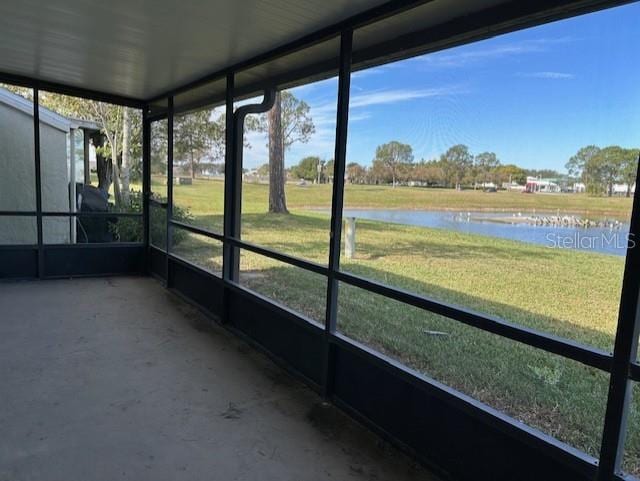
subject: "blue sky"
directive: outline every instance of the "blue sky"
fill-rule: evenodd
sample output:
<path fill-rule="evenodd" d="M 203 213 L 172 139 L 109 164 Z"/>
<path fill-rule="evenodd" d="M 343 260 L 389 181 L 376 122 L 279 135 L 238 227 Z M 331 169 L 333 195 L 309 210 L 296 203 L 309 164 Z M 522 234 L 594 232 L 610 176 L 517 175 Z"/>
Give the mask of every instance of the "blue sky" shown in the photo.
<path fill-rule="evenodd" d="M 463 142 L 474 153 L 494 151 L 503 163 L 514 163 L 526 168 L 550 168 L 564 171 L 564 164 L 580 147 L 590 144 L 603 146 L 617 144 L 626 147 L 640 147 L 640 37 L 636 23 L 640 16 L 640 3 L 553 23 L 475 43 L 354 73 L 352 79 L 347 161 L 370 165 L 377 145 L 394 139 L 413 146 L 415 160 L 436 158 L 451 145 Z M 292 89 L 295 96 L 309 103 L 317 131 L 307 144 L 296 144 L 286 152 L 286 165 L 293 165 L 306 155 L 318 155 L 328 159 L 333 157 L 337 84 L 336 78 Z M 265 162 L 266 139 L 253 133 L 249 141 L 252 147 L 245 151 L 245 165 L 250 168 Z"/>

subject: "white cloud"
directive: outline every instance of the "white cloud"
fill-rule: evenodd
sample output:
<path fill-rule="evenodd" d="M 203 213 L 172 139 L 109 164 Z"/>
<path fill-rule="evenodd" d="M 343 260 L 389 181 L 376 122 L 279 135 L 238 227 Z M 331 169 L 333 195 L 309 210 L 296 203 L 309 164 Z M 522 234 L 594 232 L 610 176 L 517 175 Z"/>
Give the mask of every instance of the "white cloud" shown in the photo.
<path fill-rule="evenodd" d="M 465 46 L 417 57 L 417 60 L 427 65 L 435 67 L 460 67 L 474 62 L 535 52 L 544 52 L 548 50 L 550 46 L 567 43 L 575 40 L 570 37 L 561 37 L 557 38 L 543 38 L 503 44 L 491 45 L 487 47 L 473 47 Z"/>
<path fill-rule="evenodd" d="M 527 78 L 550 79 L 554 79 L 565 80 L 574 79 L 576 75 L 569 73 L 549 71 L 540 71 L 538 72 L 518 73 L 517 76 Z"/>
<path fill-rule="evenodd" d="M 350 107 L 355 108 L 394 103 L 407 101 L 424 98 L 446 96 L 462 92 L 458 87 L 445 87 L 443 88 L 435 88 L 415 90 L 403 89 L 376 91 L 368 93 L 355 95 L 350 98 Z"/>

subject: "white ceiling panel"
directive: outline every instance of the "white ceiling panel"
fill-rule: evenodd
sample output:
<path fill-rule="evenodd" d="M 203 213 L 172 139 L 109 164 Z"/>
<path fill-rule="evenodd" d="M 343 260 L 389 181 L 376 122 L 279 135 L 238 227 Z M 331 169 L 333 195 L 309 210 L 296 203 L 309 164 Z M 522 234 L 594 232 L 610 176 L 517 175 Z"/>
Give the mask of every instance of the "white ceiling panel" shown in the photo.
<path fill-rule="evenodd" d="M 217 70 L 260 54 L 380 4 L 385 0 L 236 0 L 232 1 L 190 0 L 174 1 L 166 0 L 1 0 L 0 5 L 0 72 L 14 74 L 142 99 L 151 97 Z"/>

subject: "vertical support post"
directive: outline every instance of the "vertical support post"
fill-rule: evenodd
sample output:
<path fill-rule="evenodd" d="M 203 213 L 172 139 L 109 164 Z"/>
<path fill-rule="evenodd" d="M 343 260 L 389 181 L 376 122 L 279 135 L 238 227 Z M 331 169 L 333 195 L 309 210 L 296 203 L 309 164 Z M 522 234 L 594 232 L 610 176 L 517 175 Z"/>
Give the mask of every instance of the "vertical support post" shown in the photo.
<path fill-rule="evenodd" d="M 615 473 L 620 471 L 627 428 L 627 417 L 631 395 L 631 382 L 629 378 L 630 363 L 636 359 L 640 326 L 638 321 L 640 306 L 639 298 L 640 292 L 640 245 L 636 245 L 640 242 L 640 195 L 634 195 L 633 203 L 619 312 L 608 395 L 597 480 L 602 481 L 612 480 Z M 640 170 L 636 171 L 636 185 L 640 185 Z"/>
<path fill-rule="evenodd" d="M 172 95 L 168 99 L 167 137 L 167 197 L 166 220 L 166 287 L 172 287 L 170 271 L 170 263 L 169 258 L 172 242 L 172 226 L 171 222 L 173 215 L 173 160 L 174 120 L 174 99 Z"/>
<path fill-rule="evenodd" d="M 330 398 L 333 390 L 333 353 L 330 342 L 331 335 L 335 332 L 337 319 L 338 282 L 335 274 L 339 270 L 342 224 L 342 219 L 347 138 L 350 86 L 352 43 L 353 31 L 349 29 L 342 32 L 341 36 L 336 129 L 332 202 L 331 215 L 329 263 L 329 271 L 327 289 L 325 327 L 325 356 L 323 382 L 324 397 Z"/>
<path fill-rule="evenodd" d="M 224 220 L 223 233 L 225 238 L 223 248 L 223 277 L 225 281 L 237 282 L 239 275 L 239 249 L 230 243 L 227 239 L 239 237 L 240 229 L 238 216 L 239 214 L 241 182 L 242 178 L 242 168 L 236 154 L 234 124 L 234 73 L 229 73 L 226 79 L 225 150 L 225 186 L 224 209 Z M 225 298 L 224 323 L 228 315 L 226 311 L 228 292 L 225 288 Z"/>
<path fill-rule="evenodd" d="M 84 167 L 84 185 L 91 185 L 90 159 L 90 137 L 87 129 L 83 129 L 83 151 L 84 159 L 83 157 Z"/>
<path fill-rule="evenodd" d="M 244 122 L 246 115 L 266 112 L 273 107 L 276 96 L 276 88 L 268 88 L 264 90 L 263 101 L 259 104 L 251 104 L 240 107 L 234 112 L 233 107 L 233 96 L 234 82 L 233 75 L 227 77 L 226 149 L 225 184 L 224 255 L 223 264 L 223 278 L 225 286 L 225 293 L 223 301 L 223 322 L 229 322 L 228 284 L 239 282 L 240 260 L 240 249 L 232 243 L 232 239 L 241 239 L 241 215 L 242 181 Z"/>
<path fill-rule="evenodd" d="M 150 230 L 150 201 L 151 191 L 150 152 L 150 122 L 148 117 L 149 111 L 149 107 L 145 106 L 142 113 L 143 120 L 142 137 L 142 165 L 143 217 L 143 240 L 145 252 L 145 265 L 148 273 L 150 269 L 149 262 Z"/>
<path fill-rule="evenodd" d="M 69 137 L 69 204 L 70 212 L 74 214 L 77 210 L 76 195 L 76 158 L 75 151 L 76 129 L 71 127 Z M 69 216 L 69 222 L 70 244 L 76 244 L 76 216 Z"/>
<path fill-rule="evenodd" d="M 41 167 L 39 115 L 39 92 L 37 88 L 33 88 L 33 109 L 34 137 L 34 147 L 36 202 L 37 239 L 38 253 L 38 277 L 42 279 L 45 275 L 44 270 L 43 224 L 42 207 L 42 188 Z"/>
<path fill-rule="evenodd" d="M 229 304 L 229 290 L 226 283 L 238 277 L 235 259 L 238 250 L 227 240 L 234 235 L 235 229 L 234 204 L 240 200 L 236 189 L 234 159 L 234 138 L 233 134 L 234 118 L 233 104 L 234 100 L 234 73 L 229 73 L 226 78 L 225 125 L 225 155 L 224 216 L 223 233 L 224 237 L 223 246 L 223 304 L 221 320 L 224 324 L 229 322 L 228 308 Z"/>

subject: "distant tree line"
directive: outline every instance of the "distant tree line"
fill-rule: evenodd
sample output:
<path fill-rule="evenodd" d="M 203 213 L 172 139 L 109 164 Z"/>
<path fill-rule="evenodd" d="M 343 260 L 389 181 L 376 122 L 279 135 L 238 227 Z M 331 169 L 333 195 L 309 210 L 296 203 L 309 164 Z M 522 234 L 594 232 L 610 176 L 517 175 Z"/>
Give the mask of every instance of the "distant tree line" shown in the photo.
<path fill-rule="evenodd" d="M 499 186 L 504 182 L 524 183 L 531 172 L 511 164 L 501 164 L 494 152 L 483 152 L 473 156 L 466 145 L 459 144 L 451 147 L 437 159 L 415 161 L 412 146 L 396 141 L 391 141 L 377 147 L 375 157 L 369 167 L 352 161 L 346 165 L 346 175 L 348 183 L 357 184 L 389 184 L 393 186 L 410 183 L 418 185 L 447 187 L 460 189 L 464 185 L 480 186 L 492 183 Z M 333 160 L 324 163 L 317 157 L 306 157 L 297 165 L 290 169 L 291 176 L 307 180 L 324 182 L 331 179 L 333 175 Z M 322 175 L 318 177 L 318 164 L 322 166 Z"/>
<path fill-rule="evenodd" d="M 493 185 L 499 188 L 506 183 L 525 184 L 528 176 L 554 179 L 565 189 L 576 183 L 583 182 L 588 192 L 594 195 L 613 195 L 614 184 L 625 184 L 628 197 L 634 183 L 640 150 L 612 146 L 601 148 L 592 145 L 580 149 L 566 164 L 568 175 L 552 169 L 526 169 L 513 164 L 502 164 L 494 152 L 471 153 L 468 147 L 462 144 L 453 145 L 437 159 L 415 161 L 411 145 L 393 141 L 377 146 L 374 158 L 369 166 L 352 161 L 346 165 L 346 181 L 352 184 L 416 185 L 460 189 L 464 187 L 479 187 Z M 321 183 L 331 181 L 333 177 L 333 160 L 325 161 L 315 156 L 308 156 L 288 170 L 292 177 Z"/>
<path fill-rule="evenodd" d="M 612 196 L 614 184 L 624 184 L 626 188 L 625 195 L 629 197 L 635 180 L 640 150 L 636 148 L 623 148 L 617 145 L 601 148 L 593 144 L 580 149 L 575 155 L 571 157 L 565 166 L 570 176 L 584 183 L 587 191 L 592 194 Z"/>

